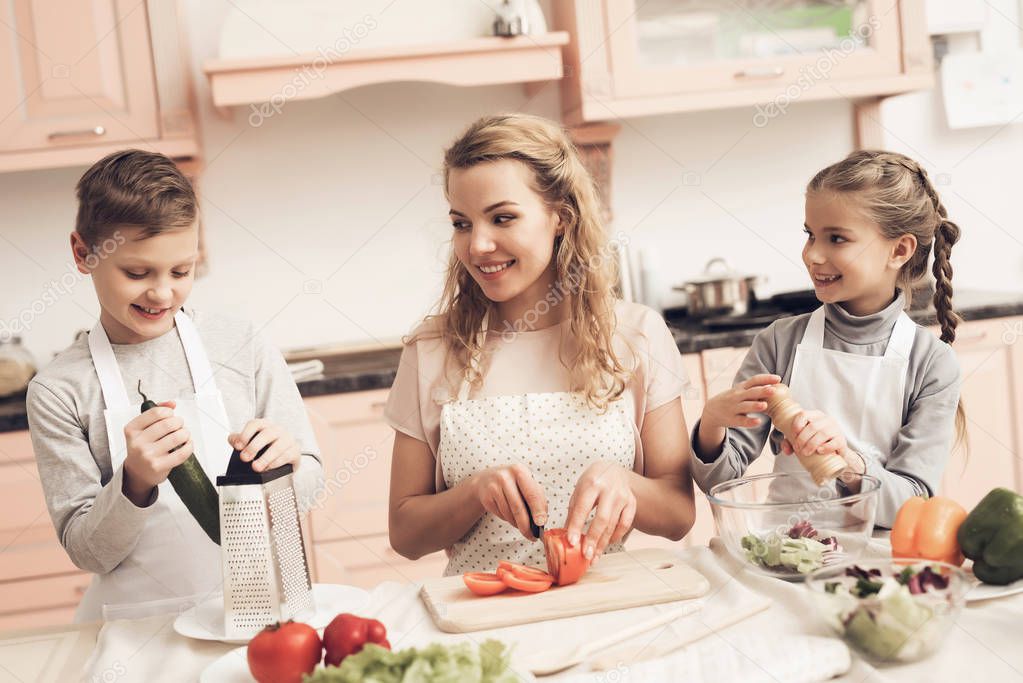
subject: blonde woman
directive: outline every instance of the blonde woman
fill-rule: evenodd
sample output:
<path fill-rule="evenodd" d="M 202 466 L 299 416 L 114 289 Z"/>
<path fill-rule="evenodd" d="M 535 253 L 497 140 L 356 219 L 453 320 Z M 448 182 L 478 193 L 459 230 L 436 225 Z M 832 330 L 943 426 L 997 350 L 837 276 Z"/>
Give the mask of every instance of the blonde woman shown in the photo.
<path fill-rule="evenodd" d="M 663 320 L 649 308 L 616 300 L 614 263 L 601 221 L 595 188 L 571 142 L 559 126 L 539 117 L 514 114 L 484 117 L 473 124 L 445 153 L 444 177 L 452 227 L 452 251 L 438 314 L 428 317 L 408 340 L 384 415 L 396 432 L 390 494 L 390 541 L 397 552 L 412 559 L 446 548 L 450 559 L 444 575 L 493 570 L 500 560 L 544 566 L 544 552 L 529 523 L 567 528 L 569 540 L 594 560 L 604 552 L 621 550 L 624 537 L 632 528 L 677 540 L 690 530 L 695 517 L 687 437 L 680 398 L 686 382 L 679 352 Z"/>
<path fill-rule="evenodd" d="M 764 411 L 773 384 L 784 380 L 797 402 L 807 409 L 794 425 L 798 431 L 791 443 L 776 431 L 771 436 L 776 471 L 801 471 L 801 466 L 791 456 L 837 453 L 846 459 L 848 481 L 837 486 L 859 492 L 863 473 L 877 478 L 881 485 L 876 524 L 890 528 L 900 506 L 910 496 L 936 494 L 954 442 L 963 438 L 966 420 L 959 401 L 961 376 L 959 364 L 951 348 L 959 318 L 953 309 L 950 252 L 960 235 L 922 166 L 902 154 L 879 151 L 859 151 L 817 173 L 806 192 L 803 260 L 822 306 L 813 313 L 779 320 L 758 335 L 736 377 L 735 387 L 710 399 L 694 431 L 694 477 L 704 491 L 719 482 L 741 476 L 769 438 L 770 423 L 751 414 Z M 912 289 L 924 277 L 932 254 L 935 285 L 933 304 L 941 331 L 940 339 L 905 315 Z"/>

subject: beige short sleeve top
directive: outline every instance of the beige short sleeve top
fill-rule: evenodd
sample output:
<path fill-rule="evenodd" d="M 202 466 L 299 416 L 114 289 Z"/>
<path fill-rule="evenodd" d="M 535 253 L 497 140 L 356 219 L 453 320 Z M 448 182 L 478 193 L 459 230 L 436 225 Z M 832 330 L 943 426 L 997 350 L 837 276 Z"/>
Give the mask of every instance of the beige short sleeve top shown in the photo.
<path fill-rule="evenodd" d="M 654 310 L 637 303 L 618 302 L 615 308 L 617 322 L 613 344 L 620 360 L 631 372 L 621 399 L 633 420 L 636 451 L 635 472 L 644 473 L 642 445 L 640 439 L 645 414 L 679 397 L 688 385 L 679 350 L 663 319 Z M 412 333 L 418 339 L 404 348 L 384 413 L 385 421 L 396 430 L 425 442 L 436 459 L 440 436 L 440 415 L 444 400 L 458 396 L 459 369 L 447 362 L 447 352 L 442 340 L 431 334 L 437 323 L 427 320 Z M 488 333 L 484 348 L 487 364 L 482 386 L 472 394 L 473 399 L 531 393 L 562 392 L 571 390 L 570 372 L 559 356 L 563 334 L 567 334 L 568 326 L 567 322 L 539 330 L 506 334 L 493 331 Z M 437 492 L 444 489 L 444 482 L 438 465 L 435 480 Z"/>

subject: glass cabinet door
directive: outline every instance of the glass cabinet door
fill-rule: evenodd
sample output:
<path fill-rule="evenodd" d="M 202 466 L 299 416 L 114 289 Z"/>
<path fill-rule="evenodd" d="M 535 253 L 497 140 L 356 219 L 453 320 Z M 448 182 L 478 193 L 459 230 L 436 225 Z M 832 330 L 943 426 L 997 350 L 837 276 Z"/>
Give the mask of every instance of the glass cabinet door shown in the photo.
<path fill-rule="evenodd" d="M 875 0 L 605 0 L 615 96 L 637 96 L 734 88 L 738 85 L 767 86 L 776 83 L 784 87 L 802 77 L 821 81 L 836 77 L 862 77 L 894 75 L 900 71 L 898 2 Z"/>

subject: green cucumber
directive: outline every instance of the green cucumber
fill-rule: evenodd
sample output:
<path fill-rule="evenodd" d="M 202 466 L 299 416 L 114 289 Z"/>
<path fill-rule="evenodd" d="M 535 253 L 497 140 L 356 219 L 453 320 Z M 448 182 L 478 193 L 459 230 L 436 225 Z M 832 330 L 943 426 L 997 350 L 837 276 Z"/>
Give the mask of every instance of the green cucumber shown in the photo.
<path fill-rule="evenodd" d="M 193 453 L 183 462 L 173 468 L 168 475 L 169 481 L 186 508 L 204 531 L 215 544 L 220 545 L 219 495 L 197 459 Z M 158 406 L 141 392 L 141 380 L 137 388 L 144 401 L 141 407 L 141 413 Z"/>

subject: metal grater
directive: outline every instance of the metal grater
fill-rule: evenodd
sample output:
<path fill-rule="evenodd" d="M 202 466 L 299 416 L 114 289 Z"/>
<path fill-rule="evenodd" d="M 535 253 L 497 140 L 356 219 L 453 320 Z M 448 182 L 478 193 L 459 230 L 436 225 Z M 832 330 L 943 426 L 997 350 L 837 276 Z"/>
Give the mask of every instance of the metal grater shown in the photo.
<path fill-rule="evenodd" d="M 315 612 L 311 584 L 293 481 L 293 467 L 289 464 L 264 472 L 254 472 L 250 462 L 242 461 L 239 451 L 234 450 L 225 475 L 217 478 L 220 497 L 221 548 L 224 598 L 224 631 L 228 639 L 249 639 L 270 623 L 310 619 Z"/>

